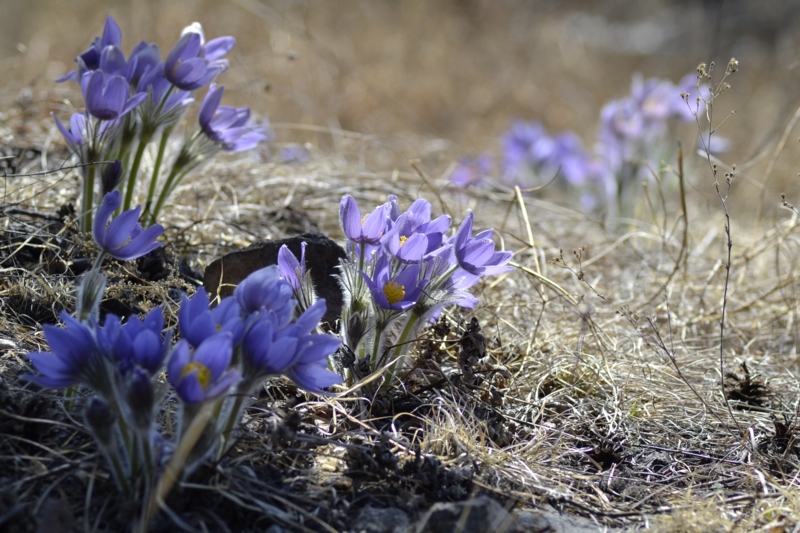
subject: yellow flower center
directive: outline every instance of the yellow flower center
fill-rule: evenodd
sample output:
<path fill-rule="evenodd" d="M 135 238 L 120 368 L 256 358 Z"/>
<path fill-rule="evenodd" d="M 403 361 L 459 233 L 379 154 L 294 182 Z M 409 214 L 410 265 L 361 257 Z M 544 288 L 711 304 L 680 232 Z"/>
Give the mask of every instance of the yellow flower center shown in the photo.
<path fill-rule="evenodd" d="M 405 287 L 402 285 L 394 281 L 390 281 L 384 285 L 383 291 L 390 305 L 396 303 L 400 301 L 404 298 L 405 294 Z"/>
<path fill-rule="evenodd" d="M 197 369 L 197 379 L 203 389 L 207 387 L 211 379 L 211 370 L 205 365 L 198 362 L 192 362 L 185 365 L 181 373 L 181 379 Z"/>
<path fill-rule="evenodd" d="M 404 245 L 408 239 L 408 237 L 406 236 L 400 236 L 400 246 Z"/>

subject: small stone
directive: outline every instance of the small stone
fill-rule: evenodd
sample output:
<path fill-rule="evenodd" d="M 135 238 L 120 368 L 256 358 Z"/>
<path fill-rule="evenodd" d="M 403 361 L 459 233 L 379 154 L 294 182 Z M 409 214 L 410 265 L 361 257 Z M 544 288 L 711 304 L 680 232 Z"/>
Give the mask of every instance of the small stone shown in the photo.
<path fill-rule="evenodd" d="M 408 515 L 402 510 L 395 508 L 378 508 L 368 505 L 363 507 L 350 527 L 350 531 L 361 533 L 407 533 L 411 531 L 410 521 Z"/>
<path fill-rule="evenodd" d="M 513 522 L 512 516 L 501 504 L 486 496 L 481 496 L 471 500 L 452 503 L 436 503 L 423 518 L 416 529 L 416 533 L 436 533 L 445 531 L 456 533 L 482 533 L 486 532 L 503 533 L 509 532 Z"/>
<path fill-rule="evenodd" d="M 306 264 L 318 297 L 326 300 L 327 311 L 322 321 L 332 324 L 340 317 L 343 300 L 342 290 L 336 277 L 340 260 L 346 257 L 343 249 L 336 242 L 324 235 L 317 233 L 307 233 L 297 236 L 279 240 L 265 240 L 259 241 L 242 250 L 229 253 L 211 263 L 206 269 L 204 277 L 204 287 L 213 300 L 218 295 L 222 298 L 232 295 L 235 287 L 252 272 L 271 265 L 276 265 L 280 248 L 285 244 L 299 260 L 301 249 L 301 243 L 306 242 Z"/>
<path fill-rule="evenodd" d="M 535 510 L 516 510 L 513 515 L 514 519 L 513 523 L 506 533 L 589 533 L 612 532 L 617 530 L 600 525 L 587 518 L 560 513 L 549 505 Z"/>

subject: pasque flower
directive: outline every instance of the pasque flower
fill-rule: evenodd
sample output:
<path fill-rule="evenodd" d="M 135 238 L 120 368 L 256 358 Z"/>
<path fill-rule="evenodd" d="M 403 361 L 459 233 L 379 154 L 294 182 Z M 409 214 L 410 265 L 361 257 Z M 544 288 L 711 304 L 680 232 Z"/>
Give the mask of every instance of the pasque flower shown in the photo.
<path fill-rule="evenodd" d="M 233 353 L 232 338 L 230 332 L 224 332 L 205 339 L 195 350 L 191 349 L 187 340 L 180 341 L 173 352 L 168 363 L 167 372 L 168 381 L 174 387 L 182 401 L 187 404 L 198 404 L 204 401 L 214 399 L 228 392 L 241 378 L 239 371 L 235 369 L 229 369 Z"/>
<path fill-rule="evenodd" d="M 137 87 L 142 77 L 149 71 L 157 67 L 161 62 L 159 47 L 155 44 L 142 41 L 134 48 L 128 61 L 125 67 L 125 73 L 124 75 L 132 87 Z M 160 70 L 163 72 L 163 63 Z"/>
<path fill-rule="evenodd" d="M 238 108 L 220 105 L 225 87 L 212 84 L 201 105 L 199 116 L 199 122 L 202 132 L 211 140 L 227 151 L 235 152 L 249 150 L 253 148 L 260 142 L 267 139 L 262 127 L 246 125 L 250 117 L 250 109 L 246 107 Z"/>
<path fill-rule="evenodd" d="M 487 230 L 472 238 L 473 214 L 471 210 L 462 223 L 453 239 L 453 251 L 459 266 L 469 273 L 482 276 L 495 275 L 512 270 L 514 268 L 507 265 L 513 254 L 509 252 L 496 252 L 494 242 L 491 238 L 492 230 Z"/>
<path fill-rule="evenodd" d="M 289 283 L 280 277 L 280 271 L 277 266 L 273 265 L 258 270 L 252 273 L 234 289 L 234 296 L 245 316 L 257 312 L 274 313 L 280 324 L 286 324 L 291 320 L 295 304 L 292 288 Z"/>
<path fill-rule="evenodd" d="M 413 306 L 422 293 L 427 281 L 419 279 L 420 266 L 416 264 L 408 265 L 395 275 L 392 274 L 391 264 L 386 255 L 382 255 L 376 262 L 372 278 L 362 271 L 361 276 L 366 282 L 375 303 L 381 309 L 397 311 L 403 311 Z"/>
<path fill-rule="evenodd" d="M 69 387 L 78 384 L 86 385 L 105 394 L 110 392 L 111 384 L 107 362 L 98 348 L 91 326 L 75 319 L 65 312 L 61 312 L 60 317 L 65 326 L 61 327 L 50 325 L 43 326 L 45 337 L 50 347 L 51 352 L 32 352 L 27 355 L 40 375 L 25 375 L 26 378 L 46 387 L 55 388 Z"/>
<path fill-rule="evenodd" d="M 57 126 L 71 151 L 78 156 L 81 162 L 94 162 L 99 156 L 104 146 L 108 144 L 119 130 L 117 121 L 97 121 L 89 120 L 86 113 L 75 113 L 70 117 L 69 129 L 64 125 L 57 116 L 53 115 Z"/>
<path fill-rule="evenodd" d="M 78 69 L 70 72 L 59 78 L 55 81 L 60 82 L 69 80 L 80 81 L 83 74 L 88 71 L 99 69 L 101 56 L 104 49 L 109 46 L 120 46 L 122 37 L 120 27 L 113 18 L 109 16 L 106 21 L 102 37 L 97 37 L 89 48 L 78 56 L 75 60 L 78 64 Z"/>
<path fill-rule="evenodd" d="M 261 315 L 248 331 L 243 340 L 243 356 L 245 381 L 249 384 L 257 383 L 264 378 L 271 375 L 285 374 L 304 389 L 313 392 L 321 392 L 323 388 L 341 382 L 341 377 L 327 369 L 327 357 L 338 349 L 341 343 L 339 339 L 329 335 L 311 333 L 327 310 L 325 300 L 318 300 L 301 315 L 294 324 L 281 323 L 277 315 L 270 313 Z"/>
<path fill-rule="evenodd" d="M 141 207 L 126 211 L 121 214 L 109 223 L 109 219 L 115 210 L 121 205 L 120 191 L 115 190 L 105 195 L 96 215 L 93 230 L 94 239 L 101 248 L 103 252 L 119 260 L 131 260 L 145 255 L 163 244 L 155 240 L 165 231 L 162 225 L 156 223 L 144 230 L 138 222 Z"/>
<path fill-rule="evenodd" d="M 165 73 L 168 80 L 181 90 L 193 90 L 207 85 L 218 75 L 228 68 L 227 60 L 219 59 L 231 49 L 235 42 L 232 37 L 226 37 L 215 39 L 206 44 L 202 33 L 202 29 L 199 24 L 188 27 L 170 52 L 165 62 Z"/>
<path fill-rule="evenodd" d="M 220 332 L 227 332 L 231 334 L 234 346 L 240 341 L 244 328 L 241 316 L 239 304 L 235 298 L 225 298 L 213 309 L 209 309 L 209 299 L 206 291 L 201 286 L 192 298 L 183 295 L 180 309 L 178 314 L 181 337 L 189 342 L 190 346 L 197 347 L 208 338 Z"/>
<path fill-rule="evenodd" d="M 129 83 L 122 75 L 107 74 L 99 70 L 84 73 L 81 79 L 81 86 L 88 113 L 101 120 L 112 120 L 122 117 L 136 107 L 146 98 L 145 94 L 139 93 L 129 98 Z"/>
<path fill-rule="evenodd" d="M 389 218 L 389 212 L 390 208 L 389 204 L 384 204 L 378 207 L 371 213 L 362 219 L 356 200 L 350 195 L 344 195 L 340 203 L 340 218 L 344 232 L 348 239 L 356 243 L 377 245 L 380 241 L 380 238 L 386 229 Z"/>
<path fill-rule="evenodd" d="M 281 247 L 278 254 L 278 265 L 281 277 L 287 281 L 295 291 L 299 291 L 306 274 L 305 252 L 307 244 L 304 240 L 301 244 L 301 253 L 299 261 L 285 244 Z"/>
<path fill-rule="evenodd" d="M 282 278 L 287 281 L 292 288 L 294 296 L 297 302 L 298 309 L 297 312 L 302 312 L 309 308 L 316 300 L 316 292 L 310 274 L 306 267 L 305 254 L 307 243 L 304 241 L 300 243 L 300 259 L 298 260 L 289 248 L 284 244 L 280 249 L 278 255 L 278 267 Z"/>
<path fill-rule="evenodd" d="M 113 362 L 120 375 L 127 375 L 135 369 L 140 368 L 153 375 L 159 371 L 168 353 L 171 342 L 171 332 L 164 337 L 162 333 L 164 326 L 163 310 L 159 306 L 151 311 L 142 319 L 135 315 L 130 316 L 124 324 L 119 317 L 109 313 L 102 327 L 96 328 L 96 336 L 98 345 L 102 352 Z"/>

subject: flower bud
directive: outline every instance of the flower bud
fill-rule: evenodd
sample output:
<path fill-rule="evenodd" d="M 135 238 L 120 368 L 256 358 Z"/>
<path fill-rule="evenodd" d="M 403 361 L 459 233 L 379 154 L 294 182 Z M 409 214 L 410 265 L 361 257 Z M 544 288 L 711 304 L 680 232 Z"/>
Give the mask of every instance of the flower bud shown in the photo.
<path fill-rule="evenodd" d="M 102 446 L 107 447 L 111 446 L 113 434 L 113 426 L 116 416 L 106 401 L 98 396 L 93 396 L 86 405 L 85 412 L 85 419 L 95 437 Z"/>
<path fill-rule="evenodd" d="M 104 196 L 115 189 L 121 181 L 122 177 L 122 163 L 118 160 L 116 160 L 103 166 L 101 177 L 102 195 Z"/>
<path fill-rule="evenodd" d="M 126 395 L 126 402 L 131 415 L 133 425 L 141 431 L 149 431 L 152 423 L 152 418 L 153 408 L 155 401 L 155 395 L 151 379 L 147 371 L 137 367 L 132 373 L 128 381 Z"/>
<path fill-rule="evenodd" d="M 97 270 L 92 269 L 84 276 L 78 289 L 76 308 L 76 313 L 78 320 L 84 322 L 93 317 L 98 318 L 100 303 L 103 297 L 107 279 L 106 276 Z"/>

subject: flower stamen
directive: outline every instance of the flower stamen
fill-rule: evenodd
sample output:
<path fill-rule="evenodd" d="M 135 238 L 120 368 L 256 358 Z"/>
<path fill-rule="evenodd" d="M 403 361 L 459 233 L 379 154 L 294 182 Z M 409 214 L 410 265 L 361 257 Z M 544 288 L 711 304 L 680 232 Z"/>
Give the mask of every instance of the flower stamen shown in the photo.
<path fill-rule="evenodd" d="M 205 365 L 198 362 L 191 362 L 185 365 L 181 373 L 181 379 L 196 370 L 197 372 L 197 379 L 203 389 L 207 387 L 211 379 L 211 370 Z"/>
<path fill-rule="evenodd" d="M 384 285 L 383 290 L 385 296 L 390 305 L 392 305 L 402 300 L 405 296 L 406 291 L 404 286 L 399 283 L 395 281 L 390 281 Z"/>

